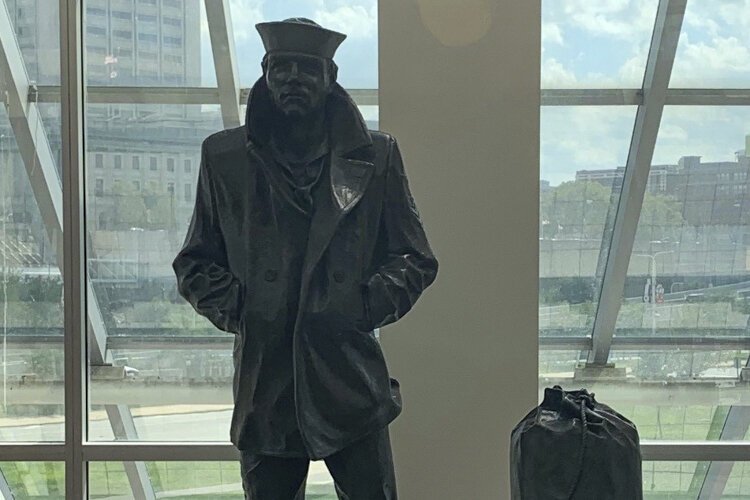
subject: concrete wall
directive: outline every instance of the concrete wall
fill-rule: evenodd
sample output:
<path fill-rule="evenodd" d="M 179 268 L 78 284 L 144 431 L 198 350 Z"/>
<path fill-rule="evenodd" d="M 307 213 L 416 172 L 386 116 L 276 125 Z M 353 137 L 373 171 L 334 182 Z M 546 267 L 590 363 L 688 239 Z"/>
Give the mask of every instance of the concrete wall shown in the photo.
<path fill-rule="evenodd" d="M 405 411 L 391 426 L 400 495 L 404 500 L 509 499 L 509 435 L 514 426 L 537 402 L 537 359 L 539 130 L 540 0 L 379 0 L 380 128 L 397 136 L 412 189 L 440 265 L 437 281 L 405 319 L 380 332 L 392 375 L 401 381 Z"/>

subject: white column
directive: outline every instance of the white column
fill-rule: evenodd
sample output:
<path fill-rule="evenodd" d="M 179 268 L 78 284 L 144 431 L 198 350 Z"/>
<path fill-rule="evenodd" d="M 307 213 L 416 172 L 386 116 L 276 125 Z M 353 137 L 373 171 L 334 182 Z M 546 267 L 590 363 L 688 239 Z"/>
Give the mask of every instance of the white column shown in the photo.
<path fill-rule="evenodd" d="M 538 251 L 540 0 L 379 0 L 380 127 L 398 138 L 410 183 L 440 267 L 437 280 L 407 317 L 380 333 L 391 373 L 401 382 L 405 411 L 391 426 L 400 497 L 411 499 L 509 499 L 509 440 L 512 427 L 537 403 L 538 315 Z"/>

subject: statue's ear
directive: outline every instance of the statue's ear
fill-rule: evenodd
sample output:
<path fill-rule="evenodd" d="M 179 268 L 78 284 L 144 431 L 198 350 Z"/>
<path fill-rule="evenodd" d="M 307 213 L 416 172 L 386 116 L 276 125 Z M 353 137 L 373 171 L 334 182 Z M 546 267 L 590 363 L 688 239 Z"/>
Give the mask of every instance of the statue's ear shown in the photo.
<path fill-rule="evenodd" d="M 265 77 L 267 73 L 268 61 L 268 56 L 266 53 L 263 58 L 261 62 L 261 66 L 263 73 L 263 74 Z"/>

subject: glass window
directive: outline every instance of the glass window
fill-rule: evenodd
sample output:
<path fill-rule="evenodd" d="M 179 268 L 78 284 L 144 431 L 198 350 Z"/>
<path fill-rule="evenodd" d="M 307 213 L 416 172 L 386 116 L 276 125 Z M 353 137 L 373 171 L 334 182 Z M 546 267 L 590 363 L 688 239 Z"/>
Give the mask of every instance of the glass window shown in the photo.
<path fill-rule="evenodd" d="M 641 86 L 658 2 L 631 0 L 611 2 L 592 2 L 569 0 L 542 0 L 542 61 L 541 76 L 543 88 L 636 88 Z"/>
<path fill-rule="evenodd" d="M 13 497 L 19 499 L 37 499 L 42 498 L 54 500 L 65 500 L 65 464 L 61 462 L 0 462 L 0 472 Z"/>
<path fill-rule="evenodd" d="M 60 175 L 60 108 L 58 104 L 30 105 L 37 115 L 30 120 L 19 108 L 0 106 L 0 153 L 2 202 L 0 206 L 0 245 L 2 257 L 0 271 L 0 333 L 4 346 L 2 350 L 3 375 L 0 390 L 2 409 L 0 413 L 0 439 L 4 442 L 39 442 L 64 440 L 64 381 L 65 375 L 63 351 L 63 282 L 59 267 L 62 262 L 61 246 L 51 244 L 48 231 L 61 238 L 61 213 L 39 210 L 42 204 L 48 205 L 39 164 L 25 161 L 30 158 L 38 159 L 21 148 L 34 148 L 31 141 L 16 142 L 15 131 L 25 129 L 36 137 L 40 147 L 48 147 L 53 154 L 39 156 L 54 162 L 46 166 Z M 8 462 L 0 465 L 15 495 L 25 494 L 24 481 L 46 478 L 43 464 L 36 465 L 24 462 Z M 51 474 L 50 487 L 60 486 L 61 476 Z M 48 340 L 43 342 L 39 340 L 42 335 Z M 58 176 L 56 188 L 61 189 Z"/>
<path fill-rule="evenodd" d="M 81 44 L 85 47 L 85 135 L 83 161 L 85 208 L 86 288 L 96 299 L 87 302 L 89 320 L 87 367 L 87 437 L 94 441 L 227 441 L 232 407 L 232 336 L 216 339 L 216 328 L 178 297 L 170 264 L 183 240 L 192 214 L 201 141 L 224 126 L 219 105 L 159 103 L 160 95 L 149 96 L 148 103 L 131 105 L 153 89 L 132 90 L 137 84 L 183 86 L 216 85 L 204 3 L 197 0 L 87 0 Z M 48 147 L 53 163 L 61 157 L 59 100 L 51 96 L 59 87 L 59 1 L 45 11 L 32 2 L 10 1 L 15 33 L 1 33 L 6 47 L 21 46 L 29 80 L 43 85 L 44 100 L 28 103 L 40 122 L 29 124 L 35 141 L 14 142 L 15 127 L 25 118 L 0 107 L 0 164 L 8 166 L 13 182 L 5 193 L 10 207 L 2 220 L 0 245 L 13 262 L 2 266 L 10 293 L 4 293 L 2 313 L 8 344 L 4 350 L 3 403 L 0 428 L 4 441 L 64 441 L 62 341 L 72 332 L 63 332 L 61 258 L 60 214 L 49 212 L 57 204 L 38 199 L 45 213 L 36 213 L 37 198 L 47 191 L 58 200 L 61 165 L 44 165 L 44 172 L 54 172 L 51 185 L 40 186 L 39 165 L 24 165 L 24 159 L 43 157 L 19 148 Z M 350 6 L 322 4 L 304 0 L 305 13 L 289 11 L 290 6 L 263 2 L 243 13 L 235 8 L 234 22 L 244 28 L 236 37 L 238 54 L 251 46 L 256 53 L 263 49 L 252 24 L 263 19 L 307 15 L 320 20 L 323 25 L 353 33 L 339 52 L 344 82 L 351 87 L 375 89 L 377 82 L 377 12 L 375 0 L 355 0 Z M 240 497 L 238 464 L 153 462 L 137 465 L 159 496 Z M 65 495 L 61 464 L 12 462 L 0 465 L 2 475 L 17 498 L 61 498 Z M 130 488 L 133 464 L 90 463 L 88 480 L 92 496 L 138 496 Z M 308 483 L 308 494 L 323 498 L 333 496 L 333 485 L 322 463 L 313 464 Z M 112 85 L 127 98 L 108 103 L 97 86 Z M 158 170 L 163 157 L 168 172 L 175 172 L 177 159 L 183 159 L 184 171 L 165 180 Z M 259 74 L 260 55 L 252 65 L 241 62 L 251 84 Z M 370 124 L 377 122 L 377 105 L 371 102 L 364 112 Z M 116 178 L 103 171 L 111 156 Z M 134 41 L 133 20 L 145 23 Z M 184 186 L 184 200 L 179 197 L 179 184 Z M 142 173 L 141 158 L 150 166 Z"/>
<path fill-rule="evenodd" d="M 601 273 L 599 262 L 602 244 L 611 232 L 611 221 L 622 182 L 623 168 L 627 155 L 629 133 L 635 116 L 635 109 L 631 107 L 606 108 L 594 107 L 551 106 L 542 108 L 541 123 L 540 242 L 540 303 L 539 318 L 541 335 L 550 337 L 590 335 L 599 292 L 597 286 Z M 548 366 L 555 372 L 561 367 Z M 543 351 L 542 358 L 549 354 Z"/>
<path fill-rule="evenodd" d="M 180 47 L 182 44 L 182 37 L 167 36 L 163 36 L 163 42 L 165 46 L 174 47 Z"/>
<path fill-rule="evenodd" d="M 174 26 L 177 27 L 181 27 L 182 25 L 182 20 L 178 18 L 166 17 L 166 16 L 162 18 L 162 22 L 166 25 Z"/>
<path fill-rule="evenodd" d="M 240 466 L 238 461 L 226 462 L 160 462 L 146 462 L 145 466 L 155 493 L 160 497 L 230 499 L 239 499 L 244 497 L 241 481 Z M 128 498 L 133 496 L 124 465 L 120 462 L 94 462 L 90 464 L 89 487 L 92 498 Z M 310 464 L 304 498 L 325 500 L 337 498 L 322 460 Z"/>
<path fill-rule="evenodd" d="M 593 132 L 580 133 L 574 112 L 561 121 L 566 127 L 549 128 L 558 106 L 542 108 L 540 259 L 540 388 L 556 385 L 586 387 L 595 391 L 598 398 L 635 422 L 642 440 L 699 441 L 740 441 L 750 439 L 750 417 L 745 387 L 750 378 L 750 304 L 750 205 L 747 174 L 750 170 L 750 106 L 730 105 L 729 89 L 725 105 L 665 105 L 657 135 L 637 222 L 632 241 L 613 241 L 613 210 L 636 201 L 633 192 L 619 188 L 634 132 L 632 114 L 619 130 L 600 126 L 594 105 L 573 107 Z M 627 253 L 622 299 L 616 303 L 617 318 L 604 318 L 605 313 L 594 306 L 580 343 L 564 338 L 571 330 L 554 324 L 570 317 L 572 306 L 556 307 L 549 294 L 573 295 L 581 290 L 565 280 L 557 287 L 550 287 L 549 242 L 558 226 L 549 217 L 568 217 L 564 206 L 546 207 L 553 186 L 547 165 L 575 172 L 576 180 L 611 185 L 611 203 L 597 214 L 604 226 L 598 252 L 583 260 L 596 271 L 589 283 L 598 294 L 603 274 L 619 272 L 605 267 L 612 252 Z M 712 91 L 737 87 L 748 70 L 727 61 L 741 61 L 745 50 L 737 46 L 741 31 L 740 3 L 688 4 L 670 82 L 671 87 L 698 87 Z M 740 498 L 747 464 L 715 462 L 646 462 L 643 469 L 645 498 Z M 552 75 L 556 65 L 549 63 L 581 40 L 565 24 L 589 23 L 587 30 L 613 33 L 624 25 L 611 22 L 615 11 L 631 8 L 639 20 L 642 12 L 653 12 L 657 3 L 635 2 L 604 3 L 583 7 L 574 1 L 544 2 L 543 8 L 561 17 L 543 27 L 543 74 Z M 583 78 L 572 69 L 588 60 L 588 53 L 602 53 L 600 63 L 591 66 L 594 75 L 608 75 L 623 53 L 614 43 L 592 43 L 590 38 L 586 49 L 580 52 L 545 85 L 555 88 L 577 87 L 582 80 L 592 88 L 581 96 L 603 96 L 599 89 L 612 86 L 608 78 Z M 590 371 L 586 363 L 594 341 L 609 345 L 607 367 L 596 366 Z M 612 341 L 591 337 L 596 314 L 601 319 L 616 320 Z M 568 225 L 584 227 L 589 225 L 585 202 L 575 206 Z M 640 79 L 649 49 L 636 41 L 631 47 L 644 55 L 637 65 Z M 604 123 L 630 108 L 620 105 L 606 107 Z M 642 27 L 640 21 L 626 28 L 633 33 Z M 589 198 L 590 191 L 582 190 L 579 198 Z M 587 16 L 586 9 L 599 12 L 598 16 Z M 595 147 L 588 150 L 589 133 Z M 614 137 L 624 148 L 614 148 Z M 594 161 L 601 161 L 601 166 L 588 167 Z M 564 155 L 566 145 L 574 154 Z"/>
<path fill-rule="evenodd" d="M 706 2 L 687 2 L 685 17 L 669 86 L 676 88 L 747 88 L 750 80 L 750 51 L 747 40 L 747 32 L 749 24 L 747 18 L 748 4 L 742 1 Z"/>
<path fill-rule="evenodd" d="M 651 499 L 696 499 L 703 498 L 742 499 L 747 497 L 746 483 L 750 480 L 750 462 L 661 462 L 647 461 L 642 464 L 644 498 Z"/>
<path fill-rule="evenodd" d="M 238 60 L 239 77 L 243 86 L 250 87 L 261 75 L 260 61 L 265 53 L 254 24 L 265 20 L 280 19 L 291 17 L 306 17 L 314 20 L 325 27 L 349 34 L 347 38 L 336 51 L 336 60 L 339 67 L 339 81 L 345 88 L 356 89 L 376 89 L 378 85 L 377 68 L 378 55 L 377 40 L 377 0 L 351 0 L 335 2 L 320 2 L 316 0 L 302 0 L 294 3 L 282 2 L 253 2 L 245 5 L 241 16 L 232 15 L 232 29 L 234 36 L 237 54 L 243 54 Z M 215 74 L 205 81 L 215 84 Z"/>
<path fill-rule="evenodd" d="M 156 34 L 144 33 L 139 33 L 138 35 L 138 39 L 139 41 L 155 43 L 157 42 L 157 36 Z"/>
<path fill-rule="evenodd" d="M 133 15 L 131 12 L 115 10 L 111 10 L 111 15 L 113 18 L 127 20 L 132 20 Z"/>
<path fill-rule="evenodd" d="M 233 370 L 231 337 L 223 344 L 208 349 L 201 343 L 187 343 L 177 340 L 216 335 L 215 328 L 205 318 L 198 316 L 186 302 L 178 299 L 171 262 L 184 237 L 193 207 L 190 203 L 175 203 L 175 183 L 153 178 L 145 180 L 147 189 L 139 192 L 139 179 L 131 179 L 133 189 L 118 196 L 106 196 L 95 204 L 89 203 L 89 220 L 95 221 L 100 213 L 111 214 L 111 221 L 106 231 L 88 227 L 94 254 L 107 256 L 107 262 L 89 261 L 89 272 L 97 276 L 96 289 L 104 296 L 123 298 L 117 301 L 102 302 L 103 313 L 118 318 L 114 331 L 123 342 L 111 352 L 115 362 L 129 382 L 127 391 L 115 392 L 105 379 L 92 378 L 90 392 L 93 412 L 104 410 L 99 402 L 105 396 L 126 406 L 134 416 L 137 435 L 128 438 L 142 440 L 191 440 L 226 441 L 232 408 L 231 385 Z M 201 141 L 207 136 L 223 128 L 219 107 L 207 105 L 175 105 L 138 119 L 123 118 L 140 105 L 121 104 L 122 115 L 108 121 L 100 114 L 107 104 L 89 104 L 87 108 L 88 148 L 110 148 L 114 145 L 128 144 L 149 156 L 149 169 L 157 169 L 159 158 L 165 158 L 171 166 L 179 155 L 199 157 Z M 128 337 L 163 336 L 166 331 L 182 347 L 173 349 L 163 347 L 145 350 L 135 345 L 130 347 Z M 91 420 L 90 437 L 94 440 L 112 440 L 114 436 L 108 423 Z M 204 429 L 200 433 L 179 431 L 179 422 L 188 422 L 191 429 Z M 169 112 L 179 110 L 181 118 L 176 120 Z M 137 295 L 128 293 L 134 286 L 141 290 Z M 182 385 L 190 379 L 199 383 Z M 212 380 L 208 386 L 200 382 Z"/>
<path fill-rule="evenodd" d="M 746 284 L 750 279 L 750 201 L 743 176 L 750 168 L 745 146 L 750 109 L 741 107 L 670 107 L 665 108 L 650 174 L 662 171 L 666 177 L 665 185 L 650 185 L 643 203 L 627 275 L 624 297 L 617 320 L 615 340 L 639 341 L 643 350 L 614 350 L 609 360 L 626 370 L 628 378 L 637 381 L 669 381 L 670 385 L 662 386 L 662 401 L 632 406 L 635 423 L 647 429 L 654 428 L 653 411 L 680 415 L 667 439 L 708 440 L 727 439 L 726 433 L 710 431 L 713 420 L 725 425 L 727 412 L 715 404 L 708 404 L 702 395 L 707 390 L 731 407 L 744 404 L 737 392 L 725 382 L 745 380 L 749 346 L 737 345 L 722 349 L 721 344 L 729 339 L 746 338 L 750 321 L 750 308 L 744 305 Z M 630 401 L 624 389 L 603 390 L 598 393 L 613 403 Z M 672 343 L 648 349 L 649 340 L 665 339 Z M 671 396 L 681 382 L 686 384 L 679 402 Z M 696 411 L 702 408 L 712 417 L 695 420 Z M 744 433 L 736 439 L 746 439 Z"/>
<path fill-rule="evenodd" d="M 103 36 L 106 35 L 106 29 L 104 28 L 93 26 L 88 26 L 86 32 L 89 35 Z"/>

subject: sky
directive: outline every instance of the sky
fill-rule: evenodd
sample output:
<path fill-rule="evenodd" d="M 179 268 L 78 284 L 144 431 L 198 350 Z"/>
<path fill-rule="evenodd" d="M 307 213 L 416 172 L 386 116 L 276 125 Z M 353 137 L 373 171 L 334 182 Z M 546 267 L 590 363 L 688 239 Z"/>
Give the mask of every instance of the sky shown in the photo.
<path fill-rule="evenodd" d="M 658 2 L 654 0 L 542 0 L 542 88 L 637 88 L 641 86 Z M 254 23 L 299 16 L 311 18 L 326 27 L 349 34 L 336 54 L 340 81 L 346 88 L 377 88 L 377 0 L 230 0 L 230 4 L 241 85 L 250 86 L 259 76 L 263 50 Z M 692 0 L 688 2 L 670 84 L 674 88 L 750 88 L 750 0 Z M 545 107 L 541 114 L 541 177 L 554 185 L 573 178 L 577 170 L 614 168 L 625 164 L 636 108 L 631 106 L 587 107 Z M 685 107 L 665 108 L 654 158 L 654 164 L 676 163 L 681 156 L 696 155 L 707 161 L 733 160 L 736 151 L 745 148 L 745 135 L 750 134 L 750 111 L 742 107 Z M 203 12 L 202 45 L 204 85 L 215 85 L 208 29 Z M 377 111 L 367 110 L 368 119 L 376 118 Z"/>
<path fill-rule="evenodd" d="M 277 21 L 292 17 L 307 17 L 330 29 L 344 33 L 348 36 L 337 50 L 335 59 L 339 67 L 339 82 L 347 88 L 377 88 L 378 82 L 377 29 L 377 0 L 229 0 L 241 86 L 250 87 L 261 74 L 260 63 L 264 53 L 262 43 L 254 24 L 261 22 Z M 204 85 L 215 85 L 216 81 L 203 2 L 200 2 L 202 13 L 202 68 Z"/>
<path fill-rule="evenodd" d="M 637 88 L 641 87 L 658 1 L 652 0 L 543 0 L 542 49 L 542 88 Z M 750 88 L 750 0 L 692 0 L 688 2 L 670 82 L 671 88 Z M 547 108 L 542 110 L 541 136 L 541 177 L 554 185 L 572 178 L 578 169 L 611 168 L 625 164 L 636 108 L 628 106 Z M 698 155 L 705 161 L 726 161 L 735 159 L 735 152 L 745 148 L 745 136 L 750 133 L 750 110 L 743 107 L 670 107 L 665 108 L 654 154 L 653 164 L 675 164 L 681 156 Z"/>

